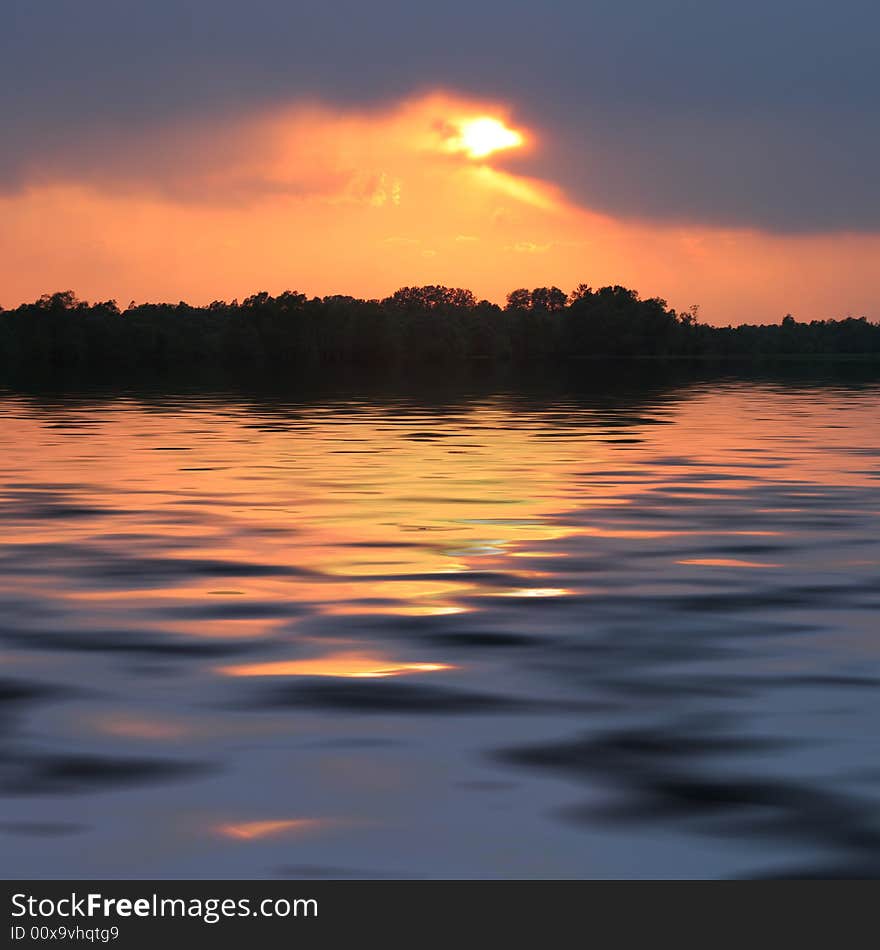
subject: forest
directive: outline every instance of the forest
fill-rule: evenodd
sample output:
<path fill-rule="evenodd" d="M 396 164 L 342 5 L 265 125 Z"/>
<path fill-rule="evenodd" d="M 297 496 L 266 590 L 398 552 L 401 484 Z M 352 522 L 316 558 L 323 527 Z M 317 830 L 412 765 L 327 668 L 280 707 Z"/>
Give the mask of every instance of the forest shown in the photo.
<path fill-rule="evenodd" d="M 69 291 L 44 295 L 35 302 L 0 312 L 0 368 L 51 371 L 67 369 L 157 370 L 196 367 L 283 370 L 300 366 L 430 366 L 480 360 L 517 364 L 599 359 L 643 358 L 744 359 L 841 357 L 880 358 L 880 325 L 863 317 L 799 322 L 789 314 L 779 323 L 716 327 L 700 321 L 698 307 L 678 313 L 659 298 L 642 299 L 636 291 L 617 285 L 594 289 L 583 283 L 569 295 L 558 288 L 517 289 L 508 295 L 505 307 L 477 298 L 468 290 L 438 286 L 404 287 L 384 299 L 363 300 L 348 296 L 311 297 L 290 290 L 274 297 L 263 291 L 238 302 L 215 301 L 208 305 L 132 303 L 122 311 L 115 301 L 87 303 Z"/>

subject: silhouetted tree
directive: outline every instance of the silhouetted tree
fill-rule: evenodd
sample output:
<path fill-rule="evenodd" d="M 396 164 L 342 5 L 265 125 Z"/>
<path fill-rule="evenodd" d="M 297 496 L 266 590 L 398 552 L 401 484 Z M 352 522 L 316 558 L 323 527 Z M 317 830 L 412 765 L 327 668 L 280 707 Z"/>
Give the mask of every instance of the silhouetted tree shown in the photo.
<path fill-rule="evenodd" d="M 268 368 L 284 373 L 300 366 L 387 366 L 404 362 L 418 366 L 475 360 L 541 362 L 587 358 L 654 356 L 733 358 L 857 355 L 880 357 L 880 326 L 862 317 L 801 323 L 788 314 L 777 324 L 715 327 L 700 323 L 697 306 L 678 314 L 661 298 L 641 299 L 636 291 L 617 285 L 595 288 L 581 283 L 568 297 L 557 287 L 513 290 L 503 310 L 487 300 L 476 301 L 471 291 L 437 285 L 402 288 L 383 300 L 363 300 L 341 294 L 314 299 L 288 290 L 275 297 L 263 290 L 240 302 L 215 300 L 206 306 L 130 303 L 122 314 L 114 299 L 88 305 L 69 290 L 41 296 L 36 302 L 0 312 L 0 366 L 49 371 L 67 367 L 154 370 L 208 366 Z"/>
<path fill-rule="evenodd" d="M 526 310 L 531 308 L 531 292 L 523 287 L 510 292 L 507 296 L 506 301 L 506 310 Z"/>
<path fill-rule="evenodd" d="M 563 291 L 555 287 L 549 287 L 536 288 L 531 291 L 531 308 L 534 310 L 541 310 L 549 312 L 554 312 L 562 310 L 566 306 L 567 300 L 567 296 Z"/>

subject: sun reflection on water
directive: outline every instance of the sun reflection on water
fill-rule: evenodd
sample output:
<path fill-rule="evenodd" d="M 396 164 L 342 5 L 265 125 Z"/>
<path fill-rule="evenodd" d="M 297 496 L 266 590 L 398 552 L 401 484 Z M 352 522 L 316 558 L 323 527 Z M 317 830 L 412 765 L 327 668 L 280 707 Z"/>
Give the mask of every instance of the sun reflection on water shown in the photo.
<path fill-rule="evenodd" d="M 360 678 L 377 678 L 451 670 L 456 668 L 449 664 L 425 662 L 396 662 L 372 655 L 349 652 L 298 660 L 287 660 L 250 664 L 244 664 L 221 667 L 218 671 L 226 675 L 248 677 L 257 676 L 306 676 Z"/>
<path fill-rule="evenodd" d="M 325 819 L 281 819 L 220 824 L 214 827 L 215 833 L 223 837 L 240 840 L 255 840 L 282 835 L 316 831 L 326 827 L 333 823 Z"/>

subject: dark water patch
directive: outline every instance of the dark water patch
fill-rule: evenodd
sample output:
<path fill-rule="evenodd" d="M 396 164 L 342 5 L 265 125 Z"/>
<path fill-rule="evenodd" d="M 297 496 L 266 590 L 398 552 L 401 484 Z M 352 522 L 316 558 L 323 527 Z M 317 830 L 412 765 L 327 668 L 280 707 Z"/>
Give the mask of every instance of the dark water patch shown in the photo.
<path fill-rule="evenodd" d="M 851 853 L 859 863 L 876 859 L 880 842 L 875 803 L 836 791 L 825 791 L 817 781 L 769 777 L 727 765 L 723 775 L 712 773 L 712 762 L 748 754 L 752 759 L 757 754 L 772 757 L 791 743 L 787 740 L 708 734 L 680 725 L 661 730 L 655 727 L 585 737 L 558 744 L 501 751 L 500 758 L 515 765 L 560 772 L 582 781 L 597 781 L 610 789 L 604 803 L 569 807 L 559 814 L 566 820 L 585 824 L 687 822 L 707 834 L 798 841 L 818 849 L 835 849 Z"/>
<path fill-rule="evenodd" d="M 0 790 L 9 795 L 39 795 L 78 794 L 137 785 L 197 778 L 217 770 L 217 766 L 197 762 L 155 758 L 118 758 L 98 755 L 4 754 L 0 759 Z"/>
<path fill-rule="evenodd" d="M 20 704 L 28 703 L 65 694 L 69 691 L 66 687 L 62 687 L 35 682 L 9 678 L 0 678 L 0 708 Z"/>
<path fill-rule="evenodd" d="M 378 680 L 363 681 L 353 680 L 341 682 L 312 680 L 304 677 L 301 682 L 291 685 L 271 687 L 255 697 L 254 704 L 266 707 L 285 707 L 395 715 L 405 714 L 464 715 L 479 713 L 502 713 L 535 710 L 543 705 L 553 707 L 552 703 L 543 704 L 539 701 L 517 699 L 513 697 L 436 686 Z"/>
<path fill-rule="evenodd" d="M 116 510 L 104 507 L 60 503 L 24 504 L 15 505 L 13 519 L 25 521 L 87 519 L 125 514 L 122 510 Z"/>
<path fill-rule="evenodd" d="M 39 575 L 63 570 L 69 575 L 107 585 L 123 583 L 132 588 L 183 584 L 199 578 L 234 578 L 315 577 L 320 575 L 307 568 L 293 565 L 267 564 L 221 559 L 176 556 L 172 557 L 126 554 L 118 551 L 100 549 L 88 544 L 57 543 L 21 544 L 0 554 L 0 571 L 9 576 Z"/>
<path fill-rule="evenodd" d="M 0 518 L 19 522 L 62 521 L 118 516 L 130 513 L 123 508 L 83 502 L 71 499 L 72 492 L 69 486 L 61 486 L 53 489 L 19 488 L 6 492 L 6 497 L 0 500 Z"/>
<path fill-rule="evenodd" d="M 18 730 L 20 721 L 36 707 L 64 700 L 82 695 L 89 691 L 81 687 L 8 677 L 1 677 L 0 682 L 0 737 L 14 737 Z"/>
<path fill-rule="evenodd" d="M 684 760 L 712 755 L 721 756 L 779 749 L 789 743 L 779 740 L 767 740 L 695 731 L 680 726 L 662 730 L 645 727 L 580 737 L 568 742 L 501 751 L 498 755 L 502 760 L 530 767 L 540 767 L 580 775 L 639 773 L 654 761 Z"/>
<path fill-rule="evenodd" d="M 880 689 L 880 678 L 856 675 L 845 675 L 819 674 L 805 675 L 794 674 L 787 676 L 772 677 L 768 676 L 753 677 L 747 680 L 742 679 L 756 688 L 769 688 L 776 689 L 790 687 L 802 687 L 823 689 L 827 687 L 834 689 L 842 688 L 847 690 L 852 688 L 874 690 Z"/>
<path fill-rule="evenodd" d="M 39 822 L 25 821 L 23 822 L 0 822 L 0 832 L 12 835 L 40 838 L 53 838 L 83 833 L 90 829 L 88 825 L 66 822 Z"/>
<path fill-rule="evenodd" d="M 186 658 L 205 658 L 237 655 L 266 648 L 266 643 L 252 640 L 189 638 L 139 633 L 135 631 L 123 630 L 78 632 L 74 631 L 0 631 L 0 639 L 16 646 L 29 649 L 45 651 L 68 651 L 78 653 L 98 652 L 103 653 L 137 654 Z"/>
<path fill-rule="evenodd" d="M 702 594 L 680 597 L 672 596 L 664 600 L 652 599 L 654 607 L 672 613 L 723 614 L 732 612 L 743 613 L 790 609 L 827 608 L 829 600 L 843 602 L 851 595 L 864 593 L 862 585 L 840 585 L 840 586 L 808 587 L 768 587 L 761 591 Z"/>
<path fill-rule="evenodd" d="M 504 649 L 526 647 L 550 646 L 550 638 L 527 634 L 502 631 L 465 631 L 429 634 L 425 639 L 438 645 L 454 649 L 459 648 L 468 649 Z"/>

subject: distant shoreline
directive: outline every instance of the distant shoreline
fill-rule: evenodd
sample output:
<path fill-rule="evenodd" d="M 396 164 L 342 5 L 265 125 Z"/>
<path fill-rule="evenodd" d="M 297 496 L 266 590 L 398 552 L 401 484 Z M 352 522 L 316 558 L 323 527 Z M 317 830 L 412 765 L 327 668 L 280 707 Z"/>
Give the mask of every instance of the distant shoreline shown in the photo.
<path fill-rule="evenodd" d="M 566 358 L 572 361 L 606 361 L 610 360 L 631 361 L 735 362 L 742 363 L 767 362 L 880 362 L 880 351 L 863 353 L 783 353 L 761 352 L 749 354 L 632 354 L 613 357 L 594 355 L 572 355 Z"/>
<path fill-rule="evenodd" d="M 484 300 L 478 301 L 470 291 L 436 285 L 403 288 L 384 300 L 362 300 L 345 296 L 314 298 L 288 291 L 274 298 L 264 291 L 239 302 L 216 301 L 202 308 L 179 304 L 131 304 L 124 311 L 113 301 L 86 303 L 69 291 L 45 295 L 33 303 L 0 312 L 0 372 L 35 373 L 100 372 L 145 375 L 184 371 L 295 373 L 411 368 L 426 372 L 442 367 L 491 364 L 516 368 L 611 363 L 623 360 L 709 363 L 832 362 L 871 363 L 880 361 L 880 325 L 863 317 L 800 322 L 788 315 L 778 324 L 717 327 L 699 322 L 698 308 L 678 313 L 660 298 L 641 299 L 635 291 L 618 285 L 594 289 L 582 284 L 569 295 L 555 287 L 514 290 L 503 308 Z"/>

